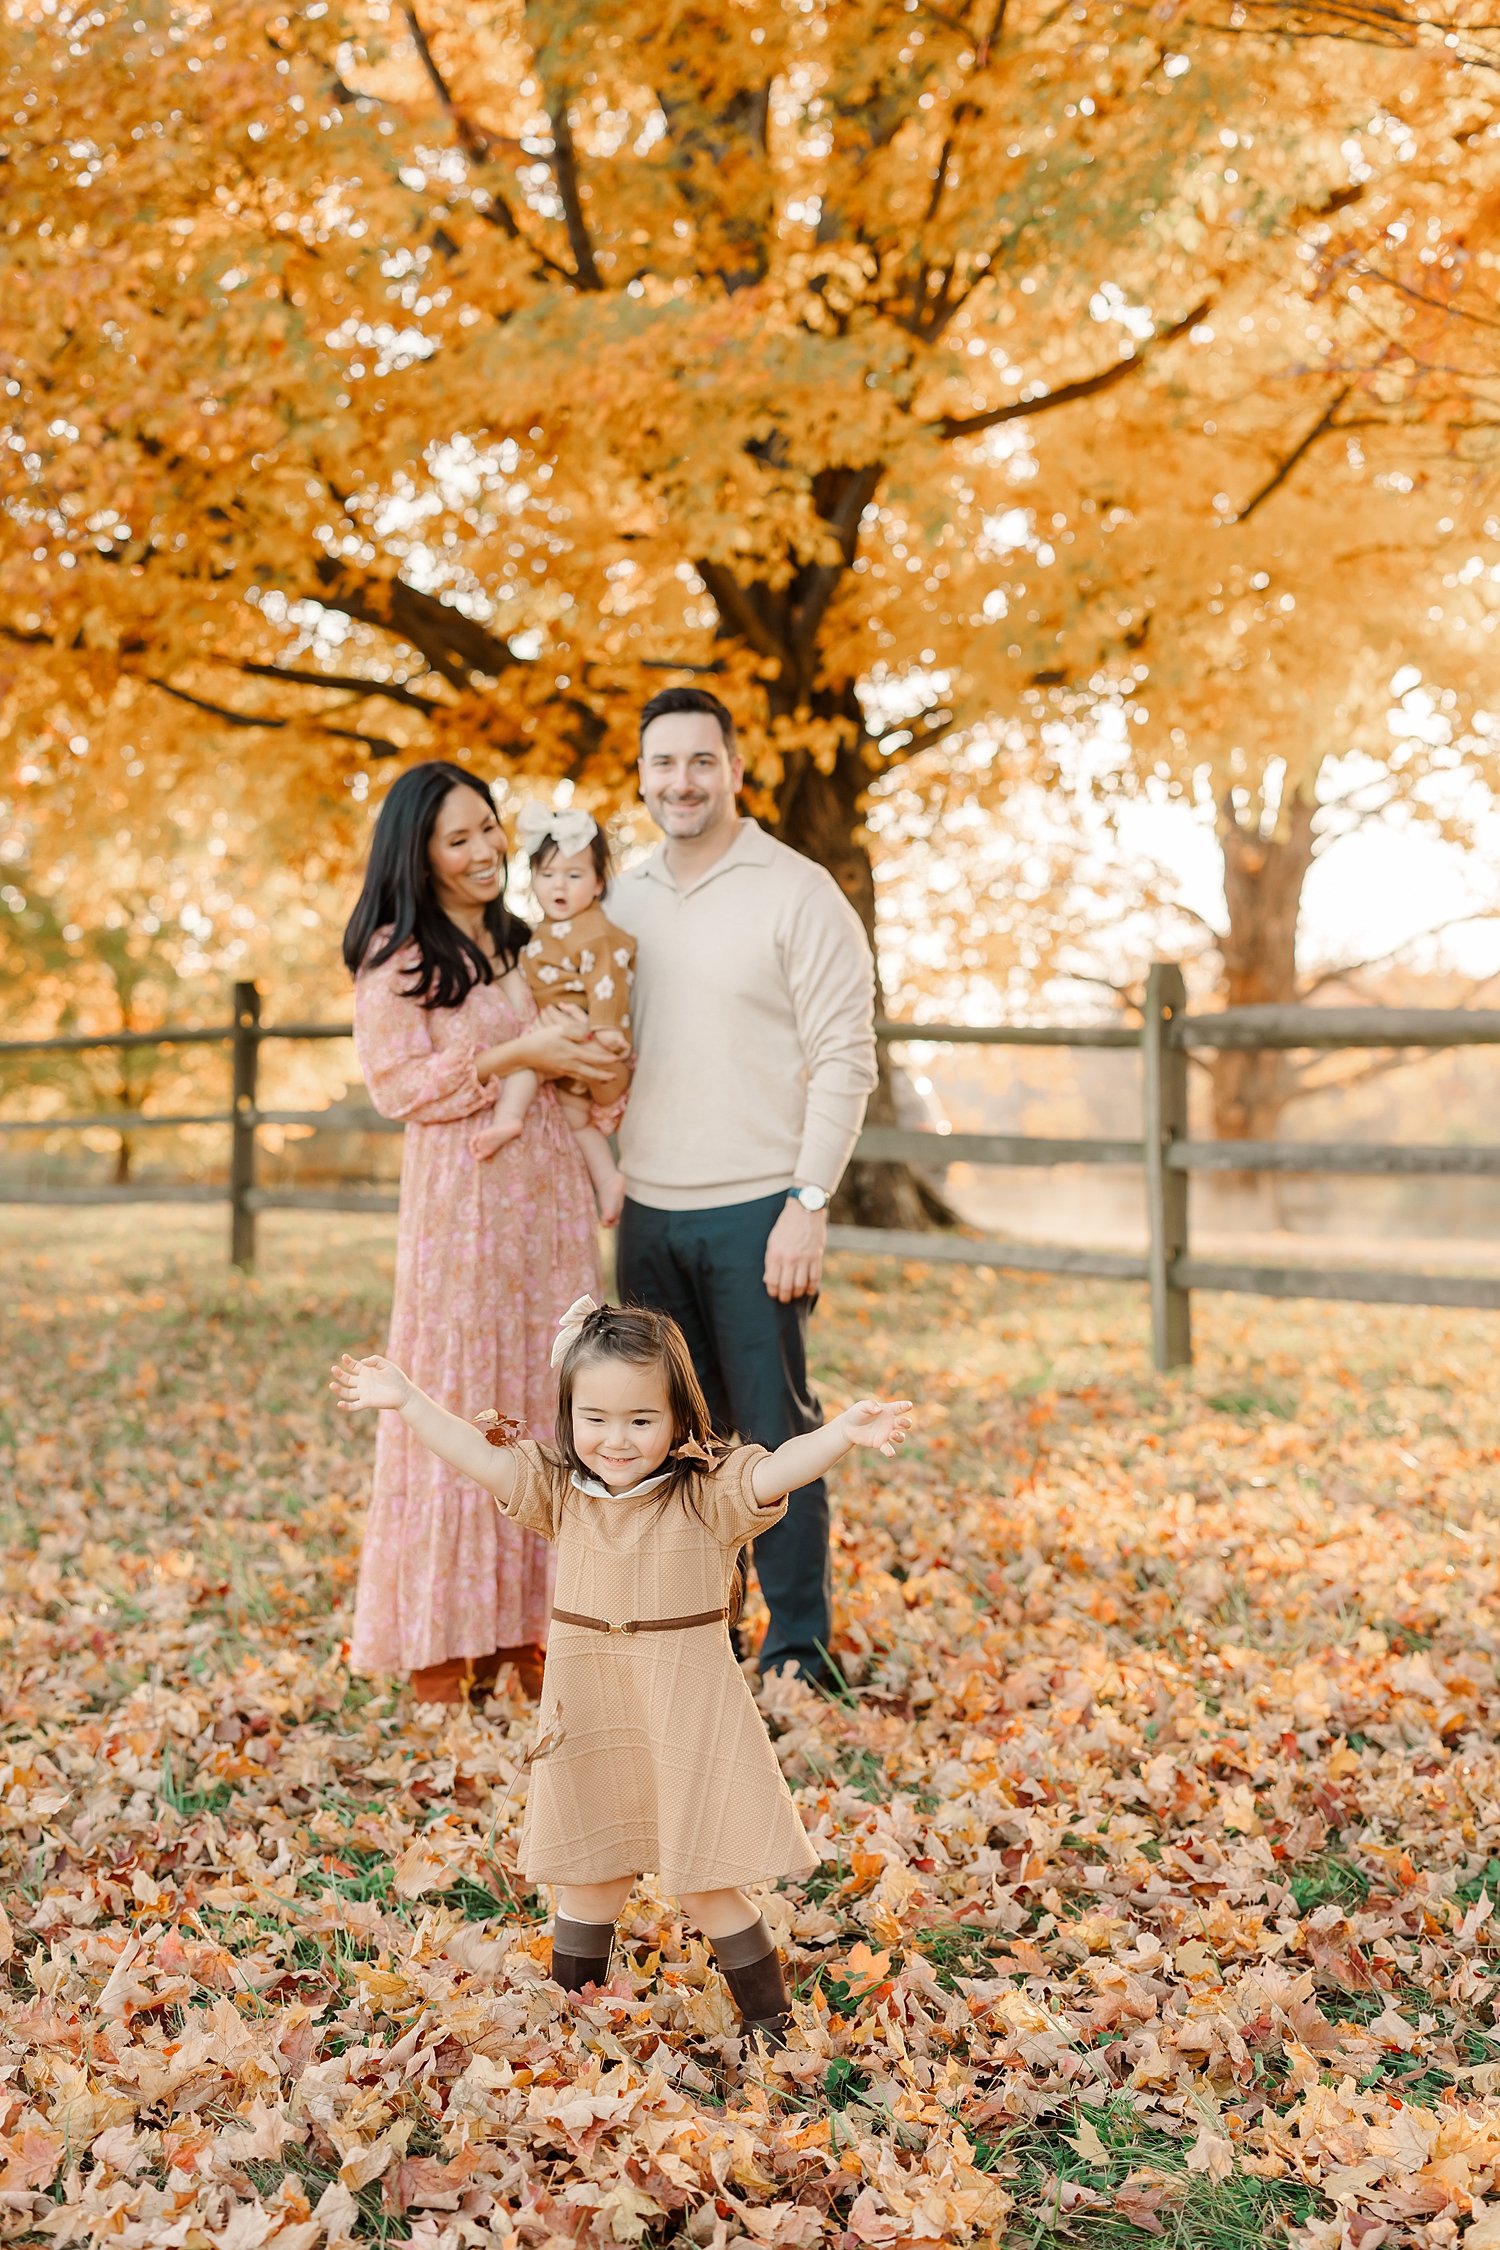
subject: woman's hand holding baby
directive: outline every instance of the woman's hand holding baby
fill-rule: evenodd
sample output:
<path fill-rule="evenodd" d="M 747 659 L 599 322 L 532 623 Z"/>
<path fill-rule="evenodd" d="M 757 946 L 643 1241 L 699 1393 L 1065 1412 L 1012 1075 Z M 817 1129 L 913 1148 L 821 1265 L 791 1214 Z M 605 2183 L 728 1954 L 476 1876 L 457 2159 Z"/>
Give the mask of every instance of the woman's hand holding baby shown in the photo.
<path fill-rule="evenodd" d="M 850 1444 L 878 1449 L 887 1456 L 893 1456 L 911 1428 L 912 1401 L 885 1401 L 875 1398 L 865 1398 L 854 1403 L 837 1418 Z"/>
<path fill-rule="evenodd" d="M 400 1410 L 415 1393 L 415 1387 L 408 1376 L 393 1362 L 379 1355 L 371 1355 L 359 1361 L 346 1352 L 332 1368 L 330 1386 L 341 1408 L 351 1412 L 369 1408 Z"/>

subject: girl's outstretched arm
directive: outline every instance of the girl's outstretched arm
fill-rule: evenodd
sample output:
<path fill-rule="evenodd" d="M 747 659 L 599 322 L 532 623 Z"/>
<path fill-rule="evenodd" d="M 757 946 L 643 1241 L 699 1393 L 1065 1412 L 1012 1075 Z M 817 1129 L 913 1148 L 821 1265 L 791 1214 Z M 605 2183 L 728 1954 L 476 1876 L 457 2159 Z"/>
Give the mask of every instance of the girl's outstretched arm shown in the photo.
<path fill-rule="evenodd" d="M 351 1412 L 369 1408 L 396 1410 L 421 1443 L 451 1467 L 493 1494 L 502 1506 L 514 1496 L 517 1480 L 516 1462 L 509 1449 L 491 1445 L 477 1427 L 445 1409 L 417 1387 L 394 1362 L 375 1354 L 358 1361 L 346 1352 L 331 1370 L 331 1386 L 342 1409 Z"/>
<path fill-rule="evenodd" d="M 791 1439 L 755 1465 L 750 1481 L 756 1500 L 765 1505 L 818 1478 L 856 1445 L 872 1447 L 892 1456 L 910 1427 L 912 1402 L 868 1398 L 856 1402 L 822 1428 Z"/>

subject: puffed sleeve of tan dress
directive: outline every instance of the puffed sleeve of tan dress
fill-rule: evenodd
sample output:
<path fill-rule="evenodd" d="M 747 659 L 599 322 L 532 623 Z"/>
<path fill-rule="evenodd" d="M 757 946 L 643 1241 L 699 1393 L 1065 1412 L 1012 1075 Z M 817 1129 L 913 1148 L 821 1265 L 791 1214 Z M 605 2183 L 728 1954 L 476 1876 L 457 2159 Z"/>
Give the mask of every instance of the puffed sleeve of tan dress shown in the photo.
<path fill-rule="evenodd" d="M 520 1440 L 505 1448 L 516 1470 L 516 1486 L 507 1500 L 495 1495 L 497 1507 L 511 1520 L 548 1541 L 555 1541 L 563 1498 L 569 1482 L 565 1473 L 535 1441 Z"/>
<path fill-rule="evenodd" d="M 767 1449 L 756 1444 L 734 1448 L 704 1480 L 699 1489 L 699 1508 L 706 1523 L 724 1546 L 738 1547 L 779 1521 L 786 1512 L 789 1495 L 781 1495 L 764 1504 L 757 1502 L 750 1481 L 756 1465 L 770 1457 Z"/>

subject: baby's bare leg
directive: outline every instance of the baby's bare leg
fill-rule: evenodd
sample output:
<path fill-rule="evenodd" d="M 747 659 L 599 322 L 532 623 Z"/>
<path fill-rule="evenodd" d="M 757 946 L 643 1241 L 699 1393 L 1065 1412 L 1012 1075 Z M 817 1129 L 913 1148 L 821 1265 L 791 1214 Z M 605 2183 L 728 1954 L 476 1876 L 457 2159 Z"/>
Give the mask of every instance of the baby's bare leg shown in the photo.
<path fill-rule="evenodd" d="M 588 1125 L 592 1111 L 592 1102 L 587 1089 L 576 1088 L 572 1082 L 554 1080 L 553 1089 L 564 1119 L 570 1130 L 576 1133 Z"/>
<path fill-rule="evenodd" d="M 572 1128 L 594 1188 L 601 1222 L 610 1227 L 618 1224 L 623 1208 L 625 1193 L 624 1178 L 612 1154 L 607 1137 L 597 1128 L 586 1124 Z"/>
<path fill-rule="evenodd" d="M 538 1074 L 528 1070 L 512 1072 L 503 1082 L 488 1125 L 477 1134 L 472 1144 L 473 1152 L 478 1158 L 488 1158 L 518 1137 L 523 1129 L 526 1115 L 539 1087 Z"/>

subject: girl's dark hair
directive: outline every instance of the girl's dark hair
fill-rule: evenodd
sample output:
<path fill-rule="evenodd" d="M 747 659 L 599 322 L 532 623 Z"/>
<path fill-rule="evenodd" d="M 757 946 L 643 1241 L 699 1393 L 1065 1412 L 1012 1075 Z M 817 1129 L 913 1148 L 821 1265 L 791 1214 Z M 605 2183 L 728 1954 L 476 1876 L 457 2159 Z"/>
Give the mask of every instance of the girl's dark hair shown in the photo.
<path fill-rule="evenodd" d="M 413 942 L 419 954 L 415 980 L 405 991 L 428 1009 L 460 1006 L 476 983 L 491 983 L 495 971 L 484 952 L 438 905 L 428 852 L 440 806 L 454 787 L 468 788 L 498 817 L 488 786 L 463 768 L 444 761 L 426 761 L 403 772 L 388 792 L 375 825 L 362 891 L 343 935 L 343 958 L 351 974 L 381 964 Z M 502 893 L 484 908 L 483 918 L 502 973 L 515 966 L 531 930 L 504 902 L 505 850 L 501 843 Z"/>
<path fill-rule="evenodd" d="M 659 1368 L 664 1376 L 673 1426 L 672 1451 L 664 1465 L 670 1476 L 660 1495 L 664 1503 L 679 1497 L 691 1501 L 695 1484 L 723 1449 L 715 1446 L 711 1416 L 682 1331 L 672 1318 L 649 1308 L 601 1306 L 587 1316 L 565 1352 L 560 1366 L 554 1451 L 564 1468 L 583 1477 L 590 1474 L 577 1453 L 572 1426 L 573 1395 L 578 1371 L 591 1362 L 610 1359 Z M 683 1444 L 698 1448 L 707 1458 L 682 1457 Z"/>
<path fill-rule="evenodd" d="M 608 838 L 602 825 L 597 825 L 588 847 L 596 876 L 602 888 L 607 888 L 612 876 L 612 858 Z M 555 837 L 548 835 L 528 856 L 528 864 L 533 873 L 540 872 L 558 851 L 560 847 Z"/>

